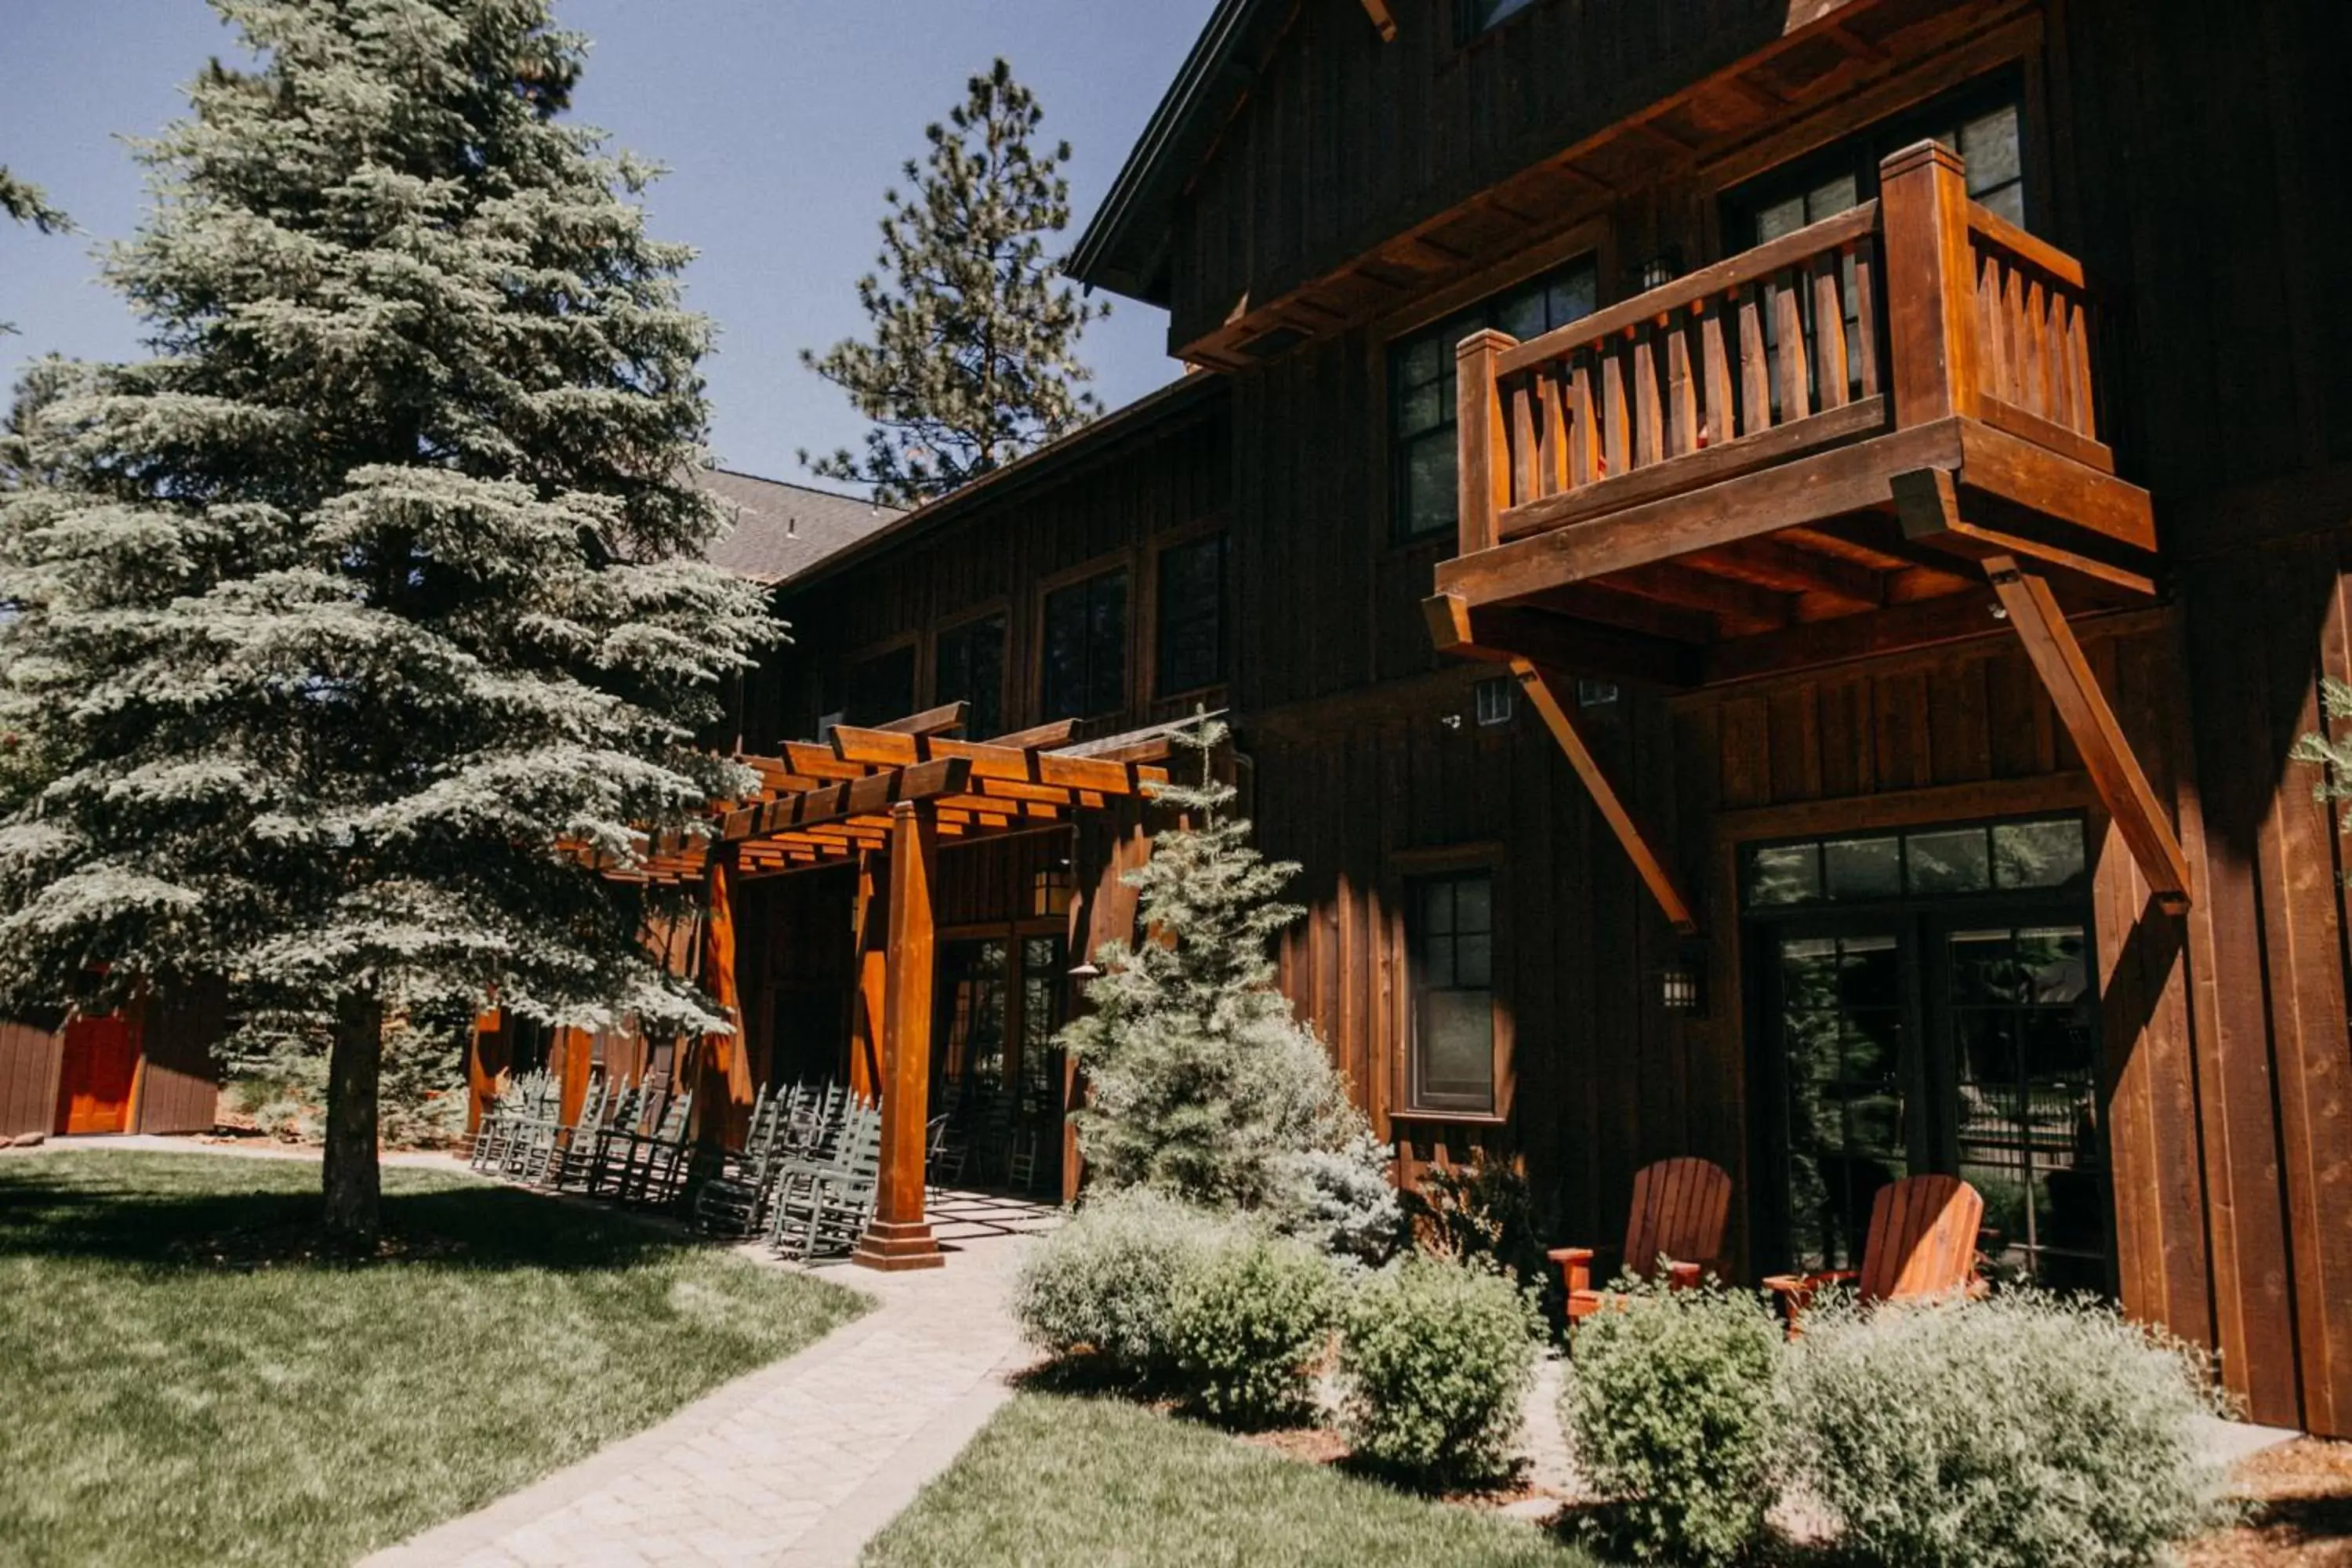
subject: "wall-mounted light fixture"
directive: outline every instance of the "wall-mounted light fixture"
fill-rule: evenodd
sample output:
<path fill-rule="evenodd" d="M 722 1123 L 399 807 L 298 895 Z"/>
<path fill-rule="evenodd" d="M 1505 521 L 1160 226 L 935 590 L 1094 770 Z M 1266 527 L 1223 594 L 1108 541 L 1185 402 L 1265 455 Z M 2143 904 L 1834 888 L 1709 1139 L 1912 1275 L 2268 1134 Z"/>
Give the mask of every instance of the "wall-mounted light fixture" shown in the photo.
<path fill-rule="evenodd" d="M 1086 981 L 1099 977 L 1103 972 L 1090 960 L 1087 960 L 1068 970 L 1067 973 L 1070 978 Z"/>
<path fill-rule="evenodd" d="M 1703 942 L 1685 942 L 1670 960 L 1650 972 L 1652 993 L 1664 1011 L 1693 1018 L 1704 1017 L 1707 1013 L 1706 950 Z"/>
<path fill-rule="evenodd" d="M 1640 289 L 1643 292 L 1664 287 L 1682 274 L 1681 258 L 1677 249 L 1670 247 L 1659 254 L 1643 262 L 1638 272 Z"/>

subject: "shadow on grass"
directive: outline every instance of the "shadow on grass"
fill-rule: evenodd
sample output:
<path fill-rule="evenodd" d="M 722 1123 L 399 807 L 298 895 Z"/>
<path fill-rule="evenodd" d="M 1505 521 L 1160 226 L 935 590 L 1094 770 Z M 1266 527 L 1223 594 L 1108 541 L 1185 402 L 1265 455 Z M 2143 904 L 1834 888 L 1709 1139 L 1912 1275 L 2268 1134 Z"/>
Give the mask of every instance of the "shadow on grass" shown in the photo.
<path fill-rule="evenodd" d="M 567 1204 L 509 1188 L 488 1186 L 385 1193 L 382 1202 L 384 1245 L 376 1256 L 355 1258 L 337 1253 L 324 1240 L 316 1190 L 154 1192 L 0 1171 L 0 1254 L 37 1258 L 100 1259 L 167 1269 L 247 1271 L 266 1268 L 341 1270 L 426 1267 L 473 1270 L 611 1271 L 661 1262 L 701 1244 L 631 1215 Z"/>

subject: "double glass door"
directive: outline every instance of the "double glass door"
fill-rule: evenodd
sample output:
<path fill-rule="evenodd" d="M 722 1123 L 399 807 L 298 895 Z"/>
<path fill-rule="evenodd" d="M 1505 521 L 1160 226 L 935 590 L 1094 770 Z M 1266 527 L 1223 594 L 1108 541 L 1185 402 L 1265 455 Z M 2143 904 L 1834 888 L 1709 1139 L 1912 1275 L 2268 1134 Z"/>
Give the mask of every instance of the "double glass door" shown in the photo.
<path fill-rule="evenodd" d="M 2100 1125 L 2097 1002 L 2079 856 L 2017 876 L 2003 889 L 1989 868 L 1981 885 L 1950 895 L 1918 887 L 1939 835 L 1890 835 L 1873 842 L 1887 863 L 1839 898 L 1832 857 L 1865 840 L 1820 841 L 1815 866 L 1825 873 L 1801 898 L 1776 898 L 1750 863 L 1748 914 L 1759 1142 L 1758 1233 L 1768 1263 L 1806 1268 L 1858 1268 L 1874 1193 L 1889 1181 L 1923 1171 L 1955 1173 L 1977 1187 L 1987 1204 L 1981 1246 L 1996 1273 L 2063 1289 L 2110 1290 L 2109 1206 Z"/>

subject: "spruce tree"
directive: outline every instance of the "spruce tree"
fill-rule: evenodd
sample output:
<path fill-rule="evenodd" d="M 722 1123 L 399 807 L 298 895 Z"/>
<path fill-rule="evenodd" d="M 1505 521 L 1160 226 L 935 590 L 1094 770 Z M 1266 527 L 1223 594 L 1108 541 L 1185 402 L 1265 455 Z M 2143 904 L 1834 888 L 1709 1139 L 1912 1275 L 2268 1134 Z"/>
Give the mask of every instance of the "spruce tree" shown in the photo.
<path fill-rule="evenodd" d="M 1401 1214 L 1385 1176 L 1385 1156 L 1317 1032 L 1296 1018 L 1288 1000 L 1276 987 L 1271 941 L 1306 911 L 1278 898 L 1301 868 L 1265 859 L 1251 843 L 1251 824 L 1229 814 L 1236 791 L 1213 777 L 1210 760 L 1226 728 L 1203 718 L 1182 736 L 1201 760 L 1199 782 L 1162 786 L 1154 802 L 1182 814 L 1182 825 L 1157 834 L 1147 863 L 1128 873 L 1148 935 L 1140 943 L 1105 942 L 1094 958 L 1102 973 L 1087 986 L 1092 1011 L 1066 1026 L 1059 1038 L 1085 1069 L 1090 1103 L 1073 1114 L 1091 1181 L 1103 1187 L 1149 1186 L 1206 1206 L 1259 1212 L 1338 1252 L 1379 1259 L 1395 1241 Z"/>
<path fill-rule="evenodd" d="M 27 226 L 45 235 L 69 231 L 73 226 L 68 216 L 49 204 L 42 189 L 13 174 L 5 165 L 0 165 L 0 216 Z M 0 336 L 16 331 L 11 322 L 0 319 Z"/>
<path fill-rule="evenodd" d="M 724 1027 L 692 990 L 661 972 L 639 939 L 648 910 L 590 867 L 591 854 L 627 864 L 640 829 L 680 826 L 743 777 L 695 742 L 721 686 L 773 631 L 757 593 L 700 563 L 718 517 L 692 479 L 708 416 L 698 364 L 711 331 L 679 297 L 688 249 L 650 237 L 635 197 L 654 172 L 562 119 L 586 50 L 537 0 L 214 0 L 259 63 L 206 68 L 191 87 L 193 114 L 140 147 L 156 198 L 150 220 L 105 270 L 149 325 L 152 359 L 84 370 L 28 413 L 16 489 L 0 494 L 0 592 L 19 612 L 0 632 L 0 729 L 37 728 L 52 776 L 0 822 L 0 1007 L 50 1003 L 101 968 L 110 991 L 226 977 L 241 1008 L 301 1011 L 331 1021 L 324 1209 L 331 1237 L 363 1247 L 377 1231 L 376 1090 L 387 1005 L 485 1005 L 585 1026 L 634 1011 L 650 1029 Z"/>
<path fill-rule="evenodd" d="M 803 363 L 847 392 L 859 412 L 874 422 L 862 458 L 845 448 L 814 460 L 804 449 L 800 459 L 819 476 L 870 486 L 876 500 L 910 506 L 940 496 L 1076 428 L 1100 410 L 1075 350 L 1086 323 L 1108 313 L 1108 305 L 1089 303 L 1061 275 L 1045 243 L 1070 221 L 1066 142 L 1041 155 L 1033 149 L 1043 110 L 1001 58 L 987 75 L 970 79 L 967 100 L 927 130 L 929 159 L 904 164 L 907 191 L 886 190 L 879 266 L 891 280 L 869 273 L 856 284 L 860 303 L 873 322 L 873 341 L 845 340 L 821 356 L 803 350 Z"/>

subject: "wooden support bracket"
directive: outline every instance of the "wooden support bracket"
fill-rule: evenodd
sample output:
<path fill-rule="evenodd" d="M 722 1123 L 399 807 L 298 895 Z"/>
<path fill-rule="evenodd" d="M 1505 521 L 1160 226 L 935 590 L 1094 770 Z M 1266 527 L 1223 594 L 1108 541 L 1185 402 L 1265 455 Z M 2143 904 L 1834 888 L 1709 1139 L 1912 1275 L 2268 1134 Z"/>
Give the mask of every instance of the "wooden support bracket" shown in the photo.
<path fill-rule="evenodd" d="M 2092 672 L 2084 653 L 2046 582 L 2008 556 L 1992 556 L 1984 563 L 2000 602 L 2082 758 L 2094 785 L 2162 907 L 2169 913 L 2185 913 L 2193 900 L 2187 858 L 2162 805 Z"/>
<path fill-rule="evenodd" d="M 1385 0 L 1362 0 L 1363 6 L 1383 42 L 1394 42 L 1398 29 L 1390 6 Z"/>
<path fill-rule="evenodd" d="M 1695 909 L 1656 847 L 1656 841 L 1615 787 L 1585 739 L 1539 669 L 1526 658 L 1512 658 L 1509 666 L 1530 702 L 1562 749 L 1667 918 L 1680 933 L 1689 935 L 1699 929 Z"/>

